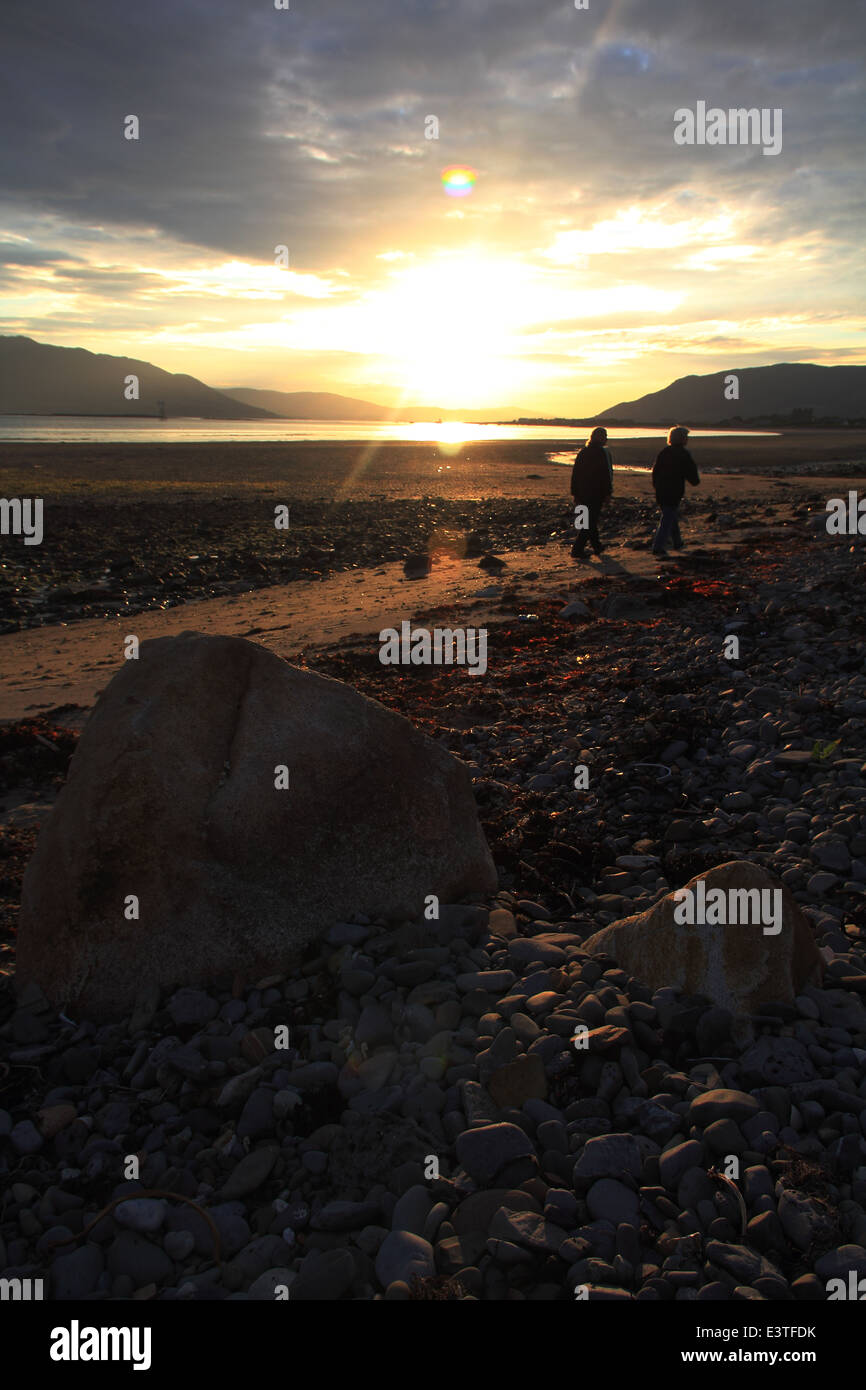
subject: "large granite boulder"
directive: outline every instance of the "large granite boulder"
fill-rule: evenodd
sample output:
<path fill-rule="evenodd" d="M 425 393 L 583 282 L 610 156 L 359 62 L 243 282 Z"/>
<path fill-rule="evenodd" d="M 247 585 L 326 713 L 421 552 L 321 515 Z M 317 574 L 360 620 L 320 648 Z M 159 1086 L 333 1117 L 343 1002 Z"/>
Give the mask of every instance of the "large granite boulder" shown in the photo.
<path fill-rule="evenodd" d="M 340 682 L 292 667 L 268 650 L 243 639 L 186 633 L 144 643 L 104 690 L 84 729 L 63 789 L 42 831 L 25 876 L 18 939 L 17 980 L 37 982 L 54 1005 L 96 1018 L 121 1017 L 154 992 L 238 972 L 249 980 L 290 965 L 304 946 L 355 912 L 397 921 L 421 917 L 427 894 L 448 902 L 496 890 L 497 876 L 477 816 L 469 775 L 457 760 L 401 717 Z M 129 895 L 138 898 L 139 919 L 127 920 Z M 280 764 L 288 769 L 288 789 L 277 789 Z"/>
<path fill-rule="evenodd" d="M 732 861 L 701 872 L 683 886 L 694 896 L 688 901 L 673 891 L 648 910 L 608 925 L 582 943 L 585 951 L 612 955 L 621 967 L 653 988 L 678 987 L 688 995 L 704 995 L 736 1016 L 757 1012 L 765 1002 L 791 1002 L 807 983 L 820 981 L 823 963 L 808 922 L 789 890 L 764 868 L 749 861 Z M 755 890 L 781 894 L 761 902 L 780 909 L 778 923 L 762 918 L 755 922 L 739 909 L 746 901 L 730 897 L 731 890 Z M 714 912 L 704 913 L 709 920 L 688 922 L 689 914 L 700 919 L 702 903 L 720 902 L 709 895 L 719 889 L 732 909 L 726 922 L 713 922 Z"/>

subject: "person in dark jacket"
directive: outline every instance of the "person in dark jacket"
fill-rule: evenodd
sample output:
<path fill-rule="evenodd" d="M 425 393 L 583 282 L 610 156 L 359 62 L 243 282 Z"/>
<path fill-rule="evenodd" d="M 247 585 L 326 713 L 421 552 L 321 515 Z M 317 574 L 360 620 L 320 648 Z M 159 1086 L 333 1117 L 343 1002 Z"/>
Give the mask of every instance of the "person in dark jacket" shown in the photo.
<path fill-rule="evenodd" d="M 653 470 L 652 477 L 657 501 L 661 511 L 661 519 L 652 544 L 653 554 L 659 558 L 668 558 L 666 548 L 669 540 L 678 551 L 683 548 L 679 525 L 679 507 L 684 495 L 686 480 L 695 487 L 701 482 L 694 459 L 685 446 L 689 435 L 688 428 L 677 426 L 670 429 L 667 445 L 658 453 Z"/>
<path fill-rule="evenodd" d="M 571 491 L 576 507 L 586 508 L 586 516 L 575 514 L 575 525 L 579 532 L 570 552 L 576 558 L 584 558 L 588 539 L 595 553 L 600 554 L 602 550 L 598 529 L 598 522 L 602 507 L 613 491 L 612 460 L 610 450 L 606 447 L 607 431 L 602 426 L 594 429 L 584 448 L 578 453 L 573 467 L 571 479 Z"/>

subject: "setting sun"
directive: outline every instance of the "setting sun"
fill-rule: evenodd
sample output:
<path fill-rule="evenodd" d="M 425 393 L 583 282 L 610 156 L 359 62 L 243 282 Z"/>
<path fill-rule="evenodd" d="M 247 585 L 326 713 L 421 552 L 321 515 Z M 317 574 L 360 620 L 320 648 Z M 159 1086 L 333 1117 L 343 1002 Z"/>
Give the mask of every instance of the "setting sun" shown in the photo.
<path fill-rule="evenodd" d="M 520 325 L 526 306 L 515 293 L 513 268 L 506 263 L 472 257 L 446 258 L 426 265 L 393 272 L 393 286 L 374 297 L 369 307 L 382 340 L 382 350 L 397 359 L 404 395 L 419 399 L 453 401 L 464 398 L 470 406 L 503 394 L 503 377 L 508 374 L 507 354 L 509 342 Z"/>

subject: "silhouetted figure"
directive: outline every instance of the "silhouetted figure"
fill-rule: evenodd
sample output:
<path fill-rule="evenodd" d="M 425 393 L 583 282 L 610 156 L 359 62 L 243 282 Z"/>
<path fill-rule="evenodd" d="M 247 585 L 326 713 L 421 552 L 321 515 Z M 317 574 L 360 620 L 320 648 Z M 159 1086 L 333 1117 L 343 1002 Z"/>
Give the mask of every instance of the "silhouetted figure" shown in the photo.
<path fill-rule="evenodd" d="M 694 459 L 685 446 L 689 433 L 687 427 L 677 426 L 670 429 L 667 445 L 658 453 L 653 470 L 652 478 L 658 504 L 661 511 L 661 519 L 652 544 L 653 554 L 659 558 L 668 558 L 666 546 L 670 541 L 676 550 L 681 550 L 683 546 L 679 525 L 679 507 L 684 495 L 686 480 L 695 487 L 701 482 Z"/>
<path fill-rule="evenodd" d="M 613 491 L 612 460 L 610 450 L 606 447 L 607 431 L 602 426 L 594 429 L 587 443 L 578 453 L 573 467 L 571 481 L 571 491 L 576 506 L 584 506 L 588 513 L 586 527 L 580 527 L 571 552 L 575 558 L 584 558 L 588 540 L 596 555 L 602 552 L 598 529 L 598 523 L 602 507 Z M 575 525 L 579 522 L 576 516 Z"/>

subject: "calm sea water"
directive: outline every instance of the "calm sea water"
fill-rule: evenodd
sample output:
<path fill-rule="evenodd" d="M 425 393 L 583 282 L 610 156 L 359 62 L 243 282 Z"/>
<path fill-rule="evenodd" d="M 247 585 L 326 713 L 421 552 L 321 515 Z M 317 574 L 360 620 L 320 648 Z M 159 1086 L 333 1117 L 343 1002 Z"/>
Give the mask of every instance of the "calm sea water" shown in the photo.
<path fill-rule="evenodd" d="M 566 428 L 428 421 L 409 424 L 344 421 L 294 420 L 219 421 L 189 418 L 172 420 L 90 417 L 0 416 L 0 440 L 57 443 L 123 443 L 300 442 L 401 441 L 457 443 L 480 441 L 585 442 L 590 427 Z M 619 439 L 665 439 L 666 429 L 611 427 L 608 435 L 612 445 Z M 734 431 L 694 430 L 691 437 L 758 437 L 774 433 L 767 431 Z M 560 462 L 554 454 L 550 461 Z"/>

